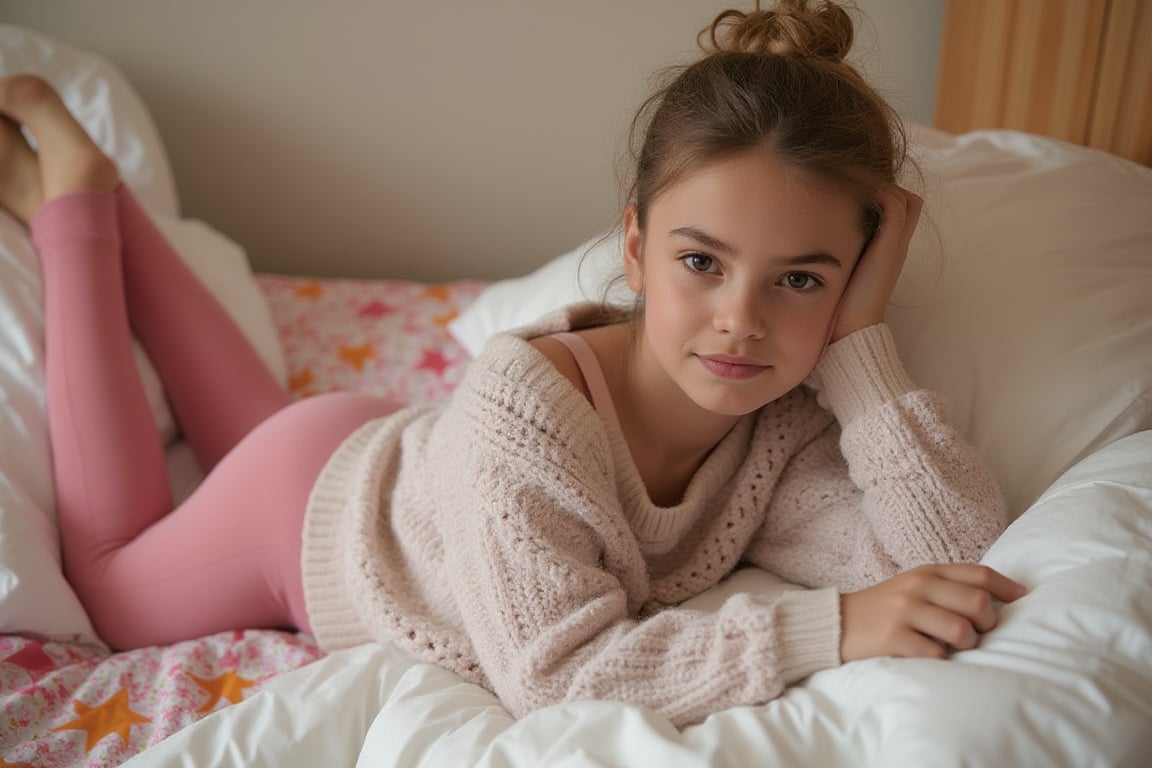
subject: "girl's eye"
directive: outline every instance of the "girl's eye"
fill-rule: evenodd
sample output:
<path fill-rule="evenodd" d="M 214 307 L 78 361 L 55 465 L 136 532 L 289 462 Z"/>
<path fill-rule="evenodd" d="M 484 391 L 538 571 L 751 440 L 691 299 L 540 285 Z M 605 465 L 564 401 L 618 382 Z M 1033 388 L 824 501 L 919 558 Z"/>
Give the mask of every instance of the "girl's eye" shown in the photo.
<path fill-rule="evenodd" d="M 717 265 L 713 257 L 699 253 L 692 253 L 682 257 L 682 261 L 689 271 L 701 273 L 713 273 L 717 271 Z"/>
<path fill-rule="evenodd" d="M 782 281 L 786 287 L 800 291 L 805 291 L 812 290 L 823 284 L 814 276 L 808 273 L 794 272 L 786 275 Z"/>

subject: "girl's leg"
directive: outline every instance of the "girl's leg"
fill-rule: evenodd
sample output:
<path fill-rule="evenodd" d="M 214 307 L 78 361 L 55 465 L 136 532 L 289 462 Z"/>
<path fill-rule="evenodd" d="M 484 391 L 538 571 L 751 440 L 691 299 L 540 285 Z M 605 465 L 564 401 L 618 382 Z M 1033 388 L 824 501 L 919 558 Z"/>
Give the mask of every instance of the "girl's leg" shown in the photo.
<path fill-rule="evenodd" d="M 39 159 L 23 144 L 24 159 L 10 168 L 29 167 L 28 156 L 40 173 L 40 193 L 50 201 L 32 215 L 31 228 L 44 265 L 49 413 L 65 569 L 100 634 L 115 647 L 124 648 L 191 637 L 222 629 L 261 626 L 306 626 L 299 569 L 301 521 L 311 485 L 324 462 L 346 434 L 367 419 L 390 411 L 380 400 L 359 396 L 332 396 L 284 410 L 245 439 L 183 506 L 171 513 L 163 455 L 133 363 L 121 265 L 121 225 L 125 218 L 135 243 L 142 228 L 125 209 L 114 167 L 95 149 L 46 85 L 29 77 L 0 80 L 0 111 L 26 124 L 38 139 Z M 9 196 L 0 201 L 16 214 L 37 208 Z M 10 123 L 3 125 L 0 138 L 11 146 L 21 137 Z M 228 367 L 216 367 L 217 374 L 230 375 Z"/>
<path fill-rule="evenodd" d="M 0 203 L 27 222 L 40 255 L 44 281 L 46 365 L 49 425 L 66 573 L 71 575 L 124 543 L 171 509 L 164 456 L 134 364 L 121 272 L 121 241 L 114 189 L 121 183 L 114 164 L 95 147 L 47 83 L 33 76 L 0 78 L 0 137 L 7 170 Z M 27 126 L 37 141 L 38 155 L 26 144 L 19 125 Z"/>
<path fill-rule="evenodd" d="M 33 233 L 44 265 L 50 421 L 66 572 L 100 636 L 116 650 L 169 643 L 229 629 L 266 626 L 309 630 L 300 573 L 301 537 L 308 496 L 321 468 L 343 439 L 364 422 L 393 410 L 376 397 L 348 394 L 316 397 L 280 410 L 253 429 L 213 469 L 194 494 L 172 512 L 162 448 L 133 363 L 121 281 L 118 277 L 116 195 L 108 192 L 81 191 L 45 203 L 32 220 Z"/>
<path fill-rule="evenodd" d="M 41 206 L 33 200 L 29 228 L 40 257 L 44 281 L 46 384 L 56 497 L 66 574 L 80 593 L 88 579 L 84 577 L 117 549 L 172 508 L 164 455 L 134 364 L 121 274 L 120 239 L 114 188 L 120 180 L 109 163 L 101 173 L 88 172 L 98 165 L 57 163 L 60 155 L 76 158 L 78 139 L 42 105 L 44 90 L 38 81 L 17 78 L 0 82 L 0 110 L 31 126 L 41 151 L 38 159 L 26 145 L 17 127 L 7 122 L 2 131 L 9 153 L 32 159 L 48 203 Z"/>
<path fill-rule="evenodd" d="M 51 87 L 35 77 L 20 76 L 0 79 L 0 109 L 28 126 L 42 148 L 39 160 L 43 199 L 50 199 L 80 188 L 115 189 L 125 297 L 130 322 L 157 369 L 178 421 L 203 468 L 208 471 L 254 426 L 289 403 L 292 398 L 276 380 L 234 321 L 192 272 L 151 221 L 126 187 L 120 186 L 115 166 L 104 156 L 70 114 Z M 14 199 L 24 211 L 13 211 L 27 220 L 30 194 L 22 194 Z M 16 154 L 20 166 L 35 165 L 36 157 L 28 151 Z M 21 167 L 12 182 L 30 175 Z"/>
<path fill-rule="evenodd" d="M 209 471 L 254 427 L 291 402 L 291 398 L 226 311 L 187 266 L 124 186 L 117 190 L 117 204 L 123 252 L 123 267 L 127 306 L 131 324 L 156 367 L 179 425 L 203 468 Z"/>
<path fill-rule="evenodd" d="M 100 636 L 115 649 L 170 643 L 230 629 L 266 627 L 311 631 L 304 604 L 300 564 L 304 512 L 315 478 L 343 439 L 363 423 L 393 411 L 382 399 L 353 392 L 317 396 L 290 405 L 256 427 L 214 469 L 196 491 L 175 510 L 79 575 L 86 587 L 78 590 Z"/>

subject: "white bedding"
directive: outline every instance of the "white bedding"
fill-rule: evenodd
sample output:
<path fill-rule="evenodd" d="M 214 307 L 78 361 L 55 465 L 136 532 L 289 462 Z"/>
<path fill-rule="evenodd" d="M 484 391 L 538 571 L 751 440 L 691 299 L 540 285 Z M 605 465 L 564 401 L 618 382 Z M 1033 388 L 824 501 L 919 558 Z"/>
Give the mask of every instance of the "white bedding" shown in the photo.
<path fill-rule="evenodd" d="M 1064 474 L 995 544 L 983 561 L 1030 586 L 1030 595 L 1001 610 L 1001 624 L 975 648 L 948 661 L 873 659 L 819 672 L 766 705 L 724 711 L 680 732 L 656 714 L 637 707 L 605 702 L 579 702 L 549 707 L 515 721 L 491 694 L 437 667 L 417 662 L 392 646 L 367 646 L 343 651 L 274 681 L 262 692 L 179 733 L 125 765 L 136 766 L 500 766 L 741 766 L 745 765 L 1004 766 L 1147 766 L 1152 759 L 1152 431 L 1143 431 L 1097 451 Z M 692 601 L 702 607 L 717 606 L 725 592 L 787 588 L 764 572 L 744 570 L 715 591 Z"/>

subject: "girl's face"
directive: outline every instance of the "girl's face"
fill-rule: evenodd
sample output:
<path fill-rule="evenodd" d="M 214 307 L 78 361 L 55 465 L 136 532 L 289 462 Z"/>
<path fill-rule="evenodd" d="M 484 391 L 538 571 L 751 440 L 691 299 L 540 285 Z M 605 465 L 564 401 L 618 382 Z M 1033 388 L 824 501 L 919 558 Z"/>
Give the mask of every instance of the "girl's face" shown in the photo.
<path fill-rule="evenodd" d="M 752 150 L 707 166 L 665 191 L 649 207 L 646 228 L 641 232 L 633 208 L 626 213 L 625 266 L 629 286 L 646 297 L 639 356 L 643 364 L 654 363 L 685 395 L 706 411 L 732 416 L 746 414 L 784 395 L 807 377 L 823 354 L 841 296 L 864 245 L 858 202 L 829 184 L 785 168 L 766 150 Z"/>

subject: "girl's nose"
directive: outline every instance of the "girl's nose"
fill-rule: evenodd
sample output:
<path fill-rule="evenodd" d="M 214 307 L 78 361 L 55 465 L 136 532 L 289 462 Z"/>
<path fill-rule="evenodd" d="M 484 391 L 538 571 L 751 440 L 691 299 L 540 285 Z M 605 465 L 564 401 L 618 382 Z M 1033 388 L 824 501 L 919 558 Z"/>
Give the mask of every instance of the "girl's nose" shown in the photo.
<path fill-rule="evenodd" d="M 717 298 L 717 304 L 713 317 L 713 326 L 716 331 L 739 338 L 762 338 L 767 332 L 767 311 L 762 297 L 754 295 L 752 291 L 732 290 L 721 293 Z"/>

